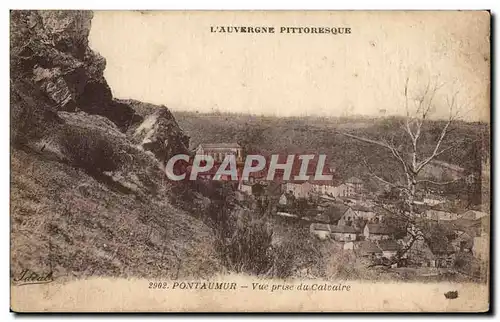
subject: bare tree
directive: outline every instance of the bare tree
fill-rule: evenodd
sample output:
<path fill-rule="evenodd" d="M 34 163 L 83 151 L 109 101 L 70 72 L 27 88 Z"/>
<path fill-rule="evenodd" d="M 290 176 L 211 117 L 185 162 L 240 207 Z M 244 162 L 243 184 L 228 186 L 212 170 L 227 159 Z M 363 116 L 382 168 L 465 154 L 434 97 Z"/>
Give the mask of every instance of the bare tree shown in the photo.
<path fill-rule="evenodd" d="M 387 151 L 389 155 L 399 166 L 403 180 L 396 181 L 387 179 L 373 171 L 365 160 L 365 165 L 373 177 L 387 186 L 398 189 L 402 194 L 403 207 L 386 209 L 392 213 L 397 212 L 410 239 L 406 247 L 400 252 L 398 260 L 410 249 L 416 240 L 425 239 L 422 229 L 418 226 L 419 217 L 414 208 L 418 185 L 422 184 L 445 185 L 456 181 L 439 182 L 434 180 L 420 179 L 419 175 L 426 166 L 444 153 L 456 147 L 461 141 L 451 142 L 446 139 L 452 128 L 453 122 L 459 118 L 459 112 L 463 110 L 458 104 L 457 99 L 458 91 L 446 99 L 448 114 L 430 152 L 424 152 L 420 145 L 423 134 L 425 130 L 425 126 L 436 106 L 435 98 L 442 85 L 428 83 L 423 92 L 412 100 L 414 104 L 413 109 L 410 105 L 409 84 L 409 78 L 407 78 L 404 87 L 404 108 L 406 113 L 401 124 L 400 139 L 396 141 L 394 135 L 387 139 L 378 139 L 342 132 L 340 134 L 362 142 L 377 146 Z"/>

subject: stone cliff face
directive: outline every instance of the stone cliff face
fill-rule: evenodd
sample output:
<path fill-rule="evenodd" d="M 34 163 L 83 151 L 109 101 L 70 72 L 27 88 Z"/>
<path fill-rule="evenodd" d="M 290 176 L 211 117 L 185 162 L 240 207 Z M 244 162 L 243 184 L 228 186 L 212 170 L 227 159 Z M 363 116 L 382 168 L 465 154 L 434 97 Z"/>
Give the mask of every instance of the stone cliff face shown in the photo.
<path fill-rule="evenodd" d="M 97 114 L 107 117 L 121 128 L 125 128 L 131 123 L 142 120 L 128 105 L 113 103 L 111 91 L 103 75 L 106 64 L 105 59 L 88 47 L 88 38 L 93 14 L 89 11 L 13 11 L 11 15 L 11 77 L 14 76 L 15 81 L 22 80 L 31 82 L 43 92 L 56 110 L 73 111 L 79 109 L 92 114 Z"/>
<path fill-rule="evenodd" d="M 52 128 L 54 121 L 61 122 L 57 115 L 59 111 L 72 112 L 81 111 L 106 117 L 110 120 L 122 131 L 138 126 L 148 116 L 137 114 L 132 105 L 124 101 L 113 99 L 111 90 L 103 75 L 106 64 L 105 59 L 89 47 L 88 40 L 93 14 L 91 11 L 11 11 L 11 80 L 12 122 L 14 126 L 24 123 L 26 119 L 35 119 L 42 123 L 40 127 Z M 155 125 L 153 131 L 148 131 L 148 145 L 142 145 L 143 149 L 150 150 L 161 160 L 174 153 L 185 153 L 188 139 L 181 131 L 169 110 L 164 107 L 164 111 L 155 114 Z M 18 130 L 23 137 L 33 126 L 28 124 Z"/>
<path fill-rule="evenodd" d="M 189 154 L 189 138 L 180 128 L 172 113 L 164 106 L 157 106 L 150 104 L 145 105 L 152 111 L 148 113 L 140 113 L 146 115 L 144 120 L 137 128 L 132 128 L 133 132 L 131 133 L 132 139 L 137 144 L 143 149 L 147 151 L 151 151 L 157 159 L 163 162 L 167 162 L 170 157 L 175 154 Z M 130 105 L 137 110 L 142 110 L 140 106 L 145 104 L 136 101 L 130 101 Z"/>

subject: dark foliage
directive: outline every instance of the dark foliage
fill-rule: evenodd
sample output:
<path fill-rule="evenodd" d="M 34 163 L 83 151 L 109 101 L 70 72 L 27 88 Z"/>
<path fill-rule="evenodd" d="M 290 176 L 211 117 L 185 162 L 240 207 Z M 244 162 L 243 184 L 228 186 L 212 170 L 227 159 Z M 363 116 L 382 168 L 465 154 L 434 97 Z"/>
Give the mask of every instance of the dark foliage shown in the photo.
<path fill-rule="evenodd" d="M 73 127 L 68 127 L 63 130 L 63 134 L 60 142 L 62 151 L 67 157 L 72 164 L 85 170 L 91 173 L 102 173 L 106 171 L 114 171 L 121 165 L 121 157 L 119 153 L 118 147 L 101 133 L 95 130 Z"/>

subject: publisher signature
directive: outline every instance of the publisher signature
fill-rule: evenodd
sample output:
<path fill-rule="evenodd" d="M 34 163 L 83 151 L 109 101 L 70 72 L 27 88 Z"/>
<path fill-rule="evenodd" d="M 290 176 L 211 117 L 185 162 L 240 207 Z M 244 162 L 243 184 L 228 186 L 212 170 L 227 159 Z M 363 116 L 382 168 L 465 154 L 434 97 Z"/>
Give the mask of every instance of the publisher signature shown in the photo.
<path fill-rule="evenodd" d="M 20 285 L 35 284 L 46 284 L 54 281 L 53 276 L 53 272 L 37 272 L 29 269 L 25 269 L 21 271 L 21 273 L 13 278 L 14 284 L 20 286 Z"/>

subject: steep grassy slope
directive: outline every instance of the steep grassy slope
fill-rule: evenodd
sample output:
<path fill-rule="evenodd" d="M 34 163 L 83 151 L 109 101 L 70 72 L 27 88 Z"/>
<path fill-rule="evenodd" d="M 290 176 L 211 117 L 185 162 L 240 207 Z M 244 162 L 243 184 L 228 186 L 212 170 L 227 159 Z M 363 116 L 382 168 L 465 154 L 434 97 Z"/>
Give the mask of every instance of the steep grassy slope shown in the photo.
<path fill-rule="evenodd" d="M 96 180 L 81 169 L 23 150 L 12 149 L 11 195 L 11 273 L 18 273 L 25 268 L 44 270 L 53 269 L 55 277 L 96 275 L 117 276 L 205 276 L 213 273 L 217 265 L 213 259 L 211 233 L 208 227 L 184 212 L 174 208 L 165 200 L 157 199 L 140 200 L 135 193 L 126 193 L 114 186 Z"/>
<path fill-rule="evenodd" d="M 17 275 L 24 269 L 43 272 L 52 270 L 56 279 L 94 275 L 111 276 L 175 277 L 206 276 L 220 270 L 213 251 L 213 238 L 210 228 L 200 220 L 173 206 L 170 201 L 175 198 L 162 170 L 162 160 L 173 154 L 183 152 L 188 140 L 166 108 L 156 116 L 148 129 L 147 138 L 131 136 L 127 129 L 141 125 L 146 115 L 140 115 L 127 103 L 113 100 L 109 86 L 103 76 L 106 60 L 88 47 L 88 37 L 92 16 L 90 11 L 30 11 L 11 12 L 11 191 L 11 275 Z"/>

